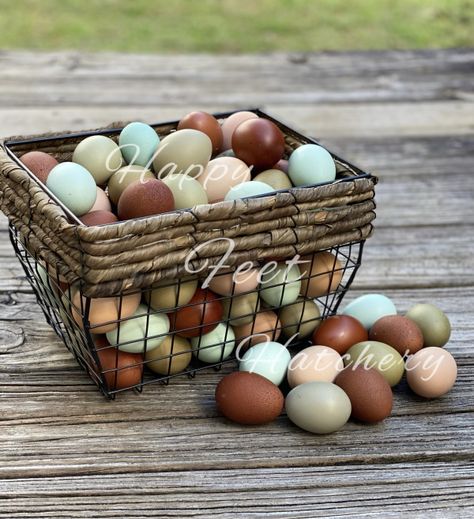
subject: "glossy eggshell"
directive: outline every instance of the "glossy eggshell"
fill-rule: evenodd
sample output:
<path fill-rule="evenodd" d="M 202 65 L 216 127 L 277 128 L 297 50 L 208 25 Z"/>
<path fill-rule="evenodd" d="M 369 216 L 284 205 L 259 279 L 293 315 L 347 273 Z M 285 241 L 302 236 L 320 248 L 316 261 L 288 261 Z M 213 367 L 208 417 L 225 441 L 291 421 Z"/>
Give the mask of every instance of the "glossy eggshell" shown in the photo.
<path fill-rule="evenodd" d="M 143 181 L 136 181 L 129 185 L 123 192 L 120 197 L 117 209 L 119 220 L 126 220 L 159 214 L 174 210 L 175 204 L 173 195 L 169 187 L 165 185 L 163 181 L 156 179 Z"/>
<path fill-rule="evenodd" d="M 223 310 L 223 319 L 228 320 L 232 326 L 241 326 L 253 321 L 257 312 L 259 311 L 260 305 L 260 301 L 258 296 L 258 292 L 253 292 L 241 295 L 237 295 L 231 298 L 227 298 L 222 302 Z"/>
<path fill-rule="evenodd" d="M 448 318 L 441 309 L 431 304 L 417 304 L 409 309 L 405 316 L 417 324 L 423 335 L 424 346 L 427 347 L 433 346 L 442 347 L 448 342 L 451 334 L 451 326 Z"/>
<path fill-rule="evenodd" d="M 203 173 L 196 178 L 206 191 L 210 203 L 222 201 L 231 188 L 241 183 L 250 181 L 251 177 L 251 173 L 249 168 L 244 162 L 237 158 L 233 157 L 217 157 L 209 162 Z"/>
<path fill-rule="evenodd" d="M 354 344 L 368 340 L 368 332 L 358 320 L 350 316 L 341 315 L 331 316 L 321 322 L 320 326 L 314 331 L 312 338 L 314 344 L 323 345 L 330 347 L 342 355 Z"/>
<path fill-rule="evenodd" d="M 306 144 L 299 147 L 290 154 L 288 166 L 288 174 L 294 186 L 300 186 L 324 183 L 333 181 L 336 177 L 336 166 L 334 160 L 328 151 L 319 145 L 311 144 Z"/>
<path fill-rule="evenodd" d="M 154 284 L 151 290 L 144 291 L 144 300 L 155 310 L 166 310 L 171 311 L 180 306 L 188 304 L 191 300 L 197 289 L 197 280 L 193 279 L 182 279 L 175 283 L 169 280 L 161 281 Z"/>
<path fill-rule="evenodd" d="M 362 323 L 363 326 L 368 330 L 372 327 L 377 320 L 387 315 L 396 315 L 397 311 L 393 302 L 387 297 L 381 294 L 367 294 L 357 298 L 345 306 L 341 314 L 352 316 Z"/>
<path fill-rule="evenodd" d="M 216 293 L 224 296 L 237 295 L 245 292 L 249 292 L 257 288 L 259 280 L 259 269 L 255 268 L 240 268 L 242 269 L 228 271 L 226 270 L 217 271 L 209 281 L 209 288 Z"/>
<path fill-rule="evenodd" d="M 288 417 L 295 425 L 309 432 L 320 434 L 326 434 L 334 432 L 342 428 L 349 418 L 351 414 L 351 403 L 349 398 L 343 390 L 335 384 L 327 382 L 316 381 L 302 384 L 297 386 L 290 391 L 286 397 L 285 406 Z"/>
<path fill-rule="evenodd" d="M 215 398 L 218 410 L 227 418 L 240 424 L 249 425 L 258 425 L 268 423 L 276 419 L 282 413 L 284 402 L 284 398 L 282 393 L 278 387 L 265 378 L 255 373 L 239 372 L 233 372 L 222 379 L 217 386 L 215 393 Z"/>
<path fill-rule="evenodd" d="M 143 359 L 142 355 L 129 353 L 120 351 L 115 348 L 111 347 L 105 349 L 101 349 L 97 351 L 103 375 L 107 383 L 108 389 L 111 391 L 127 389 L 137 386 L 141 383 L 143 370 Z"/>
<path fill-rule="evenodd" d="M 89 171 L 98 186 L 105 184 L 112 174 L 120 168 L 123 164 L 123 160 L 121 152 L 116 143 L 108 137 L 101 135 L 92 135 L 82 140 L 76 147 L 73 153 L 72 162 L 79 164 Z"/>
<path fill-rule="evenodd" d="M 301 288 L 301 274 L 298 265 L 295 264 L 289 265 L 285 263 L 277 263 L 276 266 L 273 264 L 267 264 L 262 268 L 261 275 L 261 285 L 260 296 L 268 305 L 277 307 L 293 303 L 298 299 Z"/>
<path fill-rule="evenodd" d="M 196 337 L 202 334 L 206 334 L 213 330 L 218 324 L 222 320 L 223 312 L 222 304 L 217 295 L 208 290 L 197 289 L 187 306 L 181 308 L 171 316 L 171 326 L 178 334 L 184 337 Z"/>
<path fill-rule="evenodd" d="M 98 211 L 107 211 L 111 212 L 112 210 L 111 204 L 109 199 L 107 195 L 104 190 L 99 187 L 97 187 L 96 201 L 92 207 L 89 212 Z"/>
<path fill-rule="evenodd" d="M 343 273 L 341 262 L 331 253 L 324 251 L 311 256 L 302 257 L 300 261 L 299 266 L 302 275 L 301 286 L 301 294 L 307 297 L 320 297 L 336 290 L 341 282 Z"/>
<path fill-rule="evenodd" d="M 234 113 L 225 119 L 222 125 L 223 141 L 222 150 L 229 150 L 232 146 L 232 137 L 234 132 L 238 125 L 249 119 L 257 119 L 258 117 L 255 113 L 247 111 L 242 111 Z"/>
<path fill-rule="evenodd" d="M 389 315 L 381 318 L 374 323 L 369 332 L 369 339 L 385 343 L 396 349 L 402 356 L 409 353 L 415 353 L 423 347 L 423 335 L 420 329 L 416 323 L 408 318 L 400 315 Z"/>
<path fill-rule="evenodd" d="M 235 326 L 234 329 L 238 351 L 245 351 L 249 347 L 264 342 L 273 341 L 277 341 L 281 334 L 281 324 L 275 312 L 269 310 L 259 312 L 252 321 L 241 326 Z"/>
<path fill-rule="evenodd" d="M 244 182 L 233 187 L 229 189 L 229 190 L 223 199 L 227 201 L 232 200 L 238 200 L 243 198 L 271 193 L 275 190 L 269 185 L 259 181 L 250 181 L 248 182 Z"/>
<path fill-rule="evenodd" d="M 158 147 L 160 140 L 155 130 L 150 126 L 141 122 L 132 122 L 123 128 L 119 136 L 119 144 L 123 157 L 127 163 L 145 167 L 150 167 L 153 156 Z"/>
<path fill-rule="evenodd" d="M 166 337 L 162 343 L 158 347 L 146 352 L 145 359 L 147 367 L 154 372 L 161 375 L 171 375 L 179 373 L 185 370 L 188 366 L 192 357 L 192 348 L 190 343 L 185 339 L 177 335 L 171 335 Z"/>
<path fill-rule="evenodd" d="M 270 169 L 262 172 L 255 176 L 252 180 L 262 182 L 270 186 L 275 190 L 289 189 L 293 187 L 291 181 L 288 176 L 282 171 L 278 169 Z"/>
<path fill-rule="evenodd" d="M 404 373 L 404 363 L 403 359 L 397 350 L 386 344 L 375 341 L 365 341 L 356 344 L 351 347 L 344 356 L 344 365 L 353 367 L 362 365 L 367 368 L 376 368 L 392 387 L 399 383 Z"/>
<path fill-rule="evenodd" d="M 202 185 L 195 179 L 187 175 L 179 174 L 172 174 L 163 178 L 163 181 L 172 192 L 174 200 L 175 209 L 182 209 L 191 208 L 198 205 L 208 204 L 208 196 Z"/>
<path fill-rule="evenodd" d="M 253 166 L 258 169 L 269 169 L 282 158 L 285 151 L 285 142 L 283 134 L 279 128 L 271 121 L 262 118 L 250 119 L 239 124 L 235 130 L 232 137 L 232 147 L 236 156 L 250 166 Z"/>
<path fill-rule="evenodd" d="M 99 225 L 117 222 L 118 220 L 115 214 L 109 211 L 103 210 L 92 211 L 87 213 L 79 218 L 84 225 L 90 226 Z"/>
<path fill-rule="evenodd" d="M 437 346 L 425 347 L 413 355 L 409 356 L 406 363 L 406 367 L 407 381 L 410 388 L 418 395 L 427 398 L 436 398 L 441 396 L 448 392 L 454 385 L 457 377 L 457 367 L 456 362 L 450 352 Z"/>
<path fill-rule="evenodd" d="M 390 386 L 383 376 L 374 368 L 365 369 L 362 365 L 353 369 L 349 367 L 344 369 L 335 379 L 335 384 L 342 388 L 348 396 L 351 402 L 352 410 L 352 417 L 360 421 L 372 423 L 381 421 L 390 416 L 392 410 L 393 398 L 393 394 Z"/>
<path fill-rule="evenodd" d="M 302 339 L 310 336 L 320 323 L 320 310 L 314 301 L 310 299 L 298 298 L 297 302 L 284 307 L 280 310 L 279 315 L 282 327 L 282 331 L 287 338 L 292 337 L 296 335 L 296 339 Z"/>
<path fill-rule="evenodd" d="M 292 388 L 304 383 L 316 381 L 333 382 L 337 375 L 344 368 L 344 364 L 340 355 L 334 350 L 326 346 L 314 345 L 302 350 L 292 358 L 288 366 L 287 375 L 288 384 Z"/>
<path fill-rule="evenodd" d="M 220 322 L 216 327 L 209 332 L 197 337 L 190 338 L 193 350 L 193 354 L 201 361 L 210 364 L 216 364 L 229 357 L 233 351 L 235 344 L 235 336 L 231 326 L 227 326 Z"/>
<path fill-rule="evenodd" d="M 278 386 L 284 380 L 291 357 L 287 347 L 277 342 L 270 341 L 257 344 L 246 351 L 239 361 L 239 370 L 247 372 L 256 373 L 268 379 Z"/>
<path fill-rule="evenodd" d="M 44 184 L 45 184 L 50 171 L 57 165 L 58 165 L 58 161 L 52 156 L 47 153 L 39 151 L 33 151 L 23 154 L 20 158 L 21 162 Z"/>
<path fill-rule="evenodd" d="M 198 130 L 206 134 L 211 140 L 214 153 L 218 153 L 221 150 L 223 142 L 223 133 L 220 125 L 216 118 L 207 112 L 196 111 L 189 113 L 181 119 L 177 127 L 178 130 L 185 129 L 193 129 Z"/>
<path fill-rule="evenodd" d="M 154 175 L 151 171 L 140 166 L 125 166 L 116 171 L 110 178 L 107 185 L 107 189 L 110 200 L 116 205 L 117 204 L 122 193 L 130 184 L 136 181 L 144 181 L 150 179 L 155 179 Z"/>

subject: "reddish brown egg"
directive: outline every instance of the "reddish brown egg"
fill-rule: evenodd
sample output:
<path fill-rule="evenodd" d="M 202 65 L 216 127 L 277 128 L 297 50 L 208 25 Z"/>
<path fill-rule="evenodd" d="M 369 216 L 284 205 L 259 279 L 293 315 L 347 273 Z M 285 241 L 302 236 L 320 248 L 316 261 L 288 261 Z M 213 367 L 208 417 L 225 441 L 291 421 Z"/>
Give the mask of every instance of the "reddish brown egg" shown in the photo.
<path fill-rule="evenodd" d="M 222 318 L 223 312 L 223 308 L 221 302 L 216 294 L 209 290 L 197 289 L 194 295 L 187 304 L 170 316 L 171 328 L 175 330 L 178 334 L 184 337 L 196 337 L 202 334 L 208 333 L 214 329 Z"/>
<path fill-rule="evenodd" d="M 218 409 L 226 418 L 238 423 L 248 425 L 258 425 L 267 423 L 276 419 L 282 411 L 284 403 L 284 397 L 280 389 L 266 378 L 258 374 L 242 371 L 238 371 L 225 376 L 219 383 L 215 392 L 215 397 Z"/>
<path fill-rule="evenodd" d="M 342 315 L 327 317 L 314 332 L 312 339 L 314 345 L 324 345 L 332 348 L 342 355 L 354 344 L 368 340 L 368 335 L 367 331 L 361 323 L 356 319 L 350 316 Z"/>
<path fill-rule="evenodd" d="M 136 181 L 130 184 L 123 192 L 120 197 L 118 204 L 118 215 L 120 220 L 125 220 L 163 213 L 174 209 L 174 198 L 172 192 L 164 182 L 158 179 L 148 179 L 144 181 Z"/>
<path fill-rule="evenodd" d="M 26 153 L 19 158 L 23 163 L 39 180 L 45 184 L 50 171 L 59 163 L 55 158 L 48 154 L 44 152 L 38 151 L 32 151 Z"/>
<path fill-rule="evenodd" d="M 285 143 L 283 134 L 277 126 L 272 122 L 266 119 L 259 118 L 257 119 L 249 119 L 240 124 L 235 130 L 232 137 L 232 147 L 237 158 L 243 160 L 247 165 L 252 166 L 258 169 L 269 169 L 282 158 L 285 148 Z"/>
<path fill-rule="evenodd" d="M 355 367 L 347 367 L 336 377 L 335 384 L 342 388 L 349 398 L 352 406 L 352 411 L 351 415 L 358 420 L 366 422 L 378 422 L 388 417 L 391 413 L 393 401 L 393 394 L 390 386 L 383 376 L 375 368 L 365 368 L 363 365 Z"/>
<path fill-rule="evenodd" d="M 118 218 L 112 212 L 103 210 L 98 210 L 96 211 L 92 211 L 80 217 L 80 219 L 85 225 L 90 226 L 98 225 L 117 222 Z"/>
<path fill-rule="evenodd" d="M 217 153 L 221 150 L 223 142 L 223 135 L 220 124 L 215 117 L 208 113 L 199 111 L 195 111 L 188 114 L 181 119 L 177 127 L 178 130 L 185 129 L 194 129 L 205 133 L 210 139 L 212 143 L 213 153 Z"/>
<path fill-rule="evenodd" d="M 101 365 L 101 369 L 106 380 L 109 390 L 118 390 L 131 388 L 141 383 L 143 368 L 143 358 L 141 354 L 135 354 L 124 352 L 112 347 L 104 349 L 98 350 L 98 355 Z"/>
<path fill-rule="evenodd" d="M 416 323 L 407 317 L 399 315 L 387 315 L 377 320 L 371 328 L 369 332 L 369 339 L 388 344 L 398 351 L 402 356 L 408 353 L 413 354 L 420 350 L 423 346 L 424 341 L 422 332 Z"/>

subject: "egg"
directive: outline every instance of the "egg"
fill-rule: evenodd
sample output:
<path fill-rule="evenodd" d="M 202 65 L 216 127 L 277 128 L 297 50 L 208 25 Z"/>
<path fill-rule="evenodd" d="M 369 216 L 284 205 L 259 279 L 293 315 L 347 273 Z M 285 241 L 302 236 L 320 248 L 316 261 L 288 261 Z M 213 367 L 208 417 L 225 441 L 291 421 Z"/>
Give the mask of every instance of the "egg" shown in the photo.
<path fill-rule="evenodd" d="M 448 392 L 454 385 L 457 375 L 457 367 L 456 362 L 450 353 L 446 350 L 436 346 L 426 347 L 414 354 L 409 356 L 406 363 L 406 367 L 407 381 L 410 388 L 418 395 L 427 398 L 436 398 L 441 396 Z"/>
<path fill-rule="evenodd" d="M 250 263 L 247 268 L 242 268 L 240 265 L 236 270 L 222 269 L 215 273 L 209 281 L 209 288 L 217 294 L 225 296 L 236 295 L 255 290 L 257 288 L 259 281 L 259 269 L 253 268 Z"/>
<path fill-rule="evenodd" d="M 338 374 L 344 369 L 343 358 L 334 350 L 326 346 L 314 345 L 302 350 L 292 358 L 288 366 L 287 375 L 288 384 L 292 388 L 304 383 L 316 381 L 333 382 Z"/>
<path fill-rule="evenodd" d="M 119 327 L 112 330 L 106 333 L 107 339 L 111 345 L 116 346 L 122 351 L 133 353 L 142 353 L 158 347 L 164 340 L 169 331 L 170 327 L 168 316 L 164 313 L 154 313 L 148 314 L 148 309 L 146 305 L 140 304 L 130 319 L 121 322 Z"/>
<path fill-rule="evenodd" d="M 151 290 L 144 291 L 144 300 L 155 310 L 173 310 L 178 307 L 188 304 L 191 300 L 197 289 L 197 280 L 193 279 L 182 279 L 176 282 L 168 280 L 160 281 L 154 284 Z"/>
<path fill-rule="evenodd" d="M 361 365 L 367 368 L 376 368 L 392 387 L 399 383 L 404 373 L 404 364 L 403 359 L 397 350 L 386 344 L 375 341 L 366 341 L 355 344 L 351 347 L 343 357 L 345 366 L 350 366 L 352 367 Z"/>
<path fill-rule="evenodd" d="M 260 310 L 260 302 L 258 292 L 252 292 L 250 293 L 227 298 L 222 302 L 223 310 L 223 319 L 228 321 L 233 326 L 239 326 L 247 324 L 253 321 L 257 312 Z"/>
<path fill-rule="evenodd" d="M 284 156 L 285 148 L 285 142 L 283 134 L 279 128 L 274 123 L 267 119 L 259 118 L 247 120 L 238 125 L 235 129 L 232 136 L 232 148 L 237 158 L 243 160 L 247 165 L 252 166 L 258 169 L 269 169 Z"/>
<path fill-rule="evenodd" d="M 238 125 L 249 119 L 258 119 L 258 117 L 255 113 L 248 111 L 242 111 L 234 113 L 225 119 L 222 125 L 223 141 L 222 150 L 229 150 L 232 146 L 232 137 L 234 132 Z"/>
<path fill-rule="evenodd" d="M 111 212 L 112 210 L 111 204 L 109 199 L 107 195 L 104 190 L 97 186 L 96 191 L 97 191 L 96 196 L 96 200 L 89 212 L 100 211 L 106 211 Z"/>
<path fill-rule="evenodd" d="M 237 185 L 231 188 L 227 193 L 224 198 L 225 201 L 242 199 L 243 198 L 260 195 L 267 194 L 272 192 L 275 190 L 270 186 L 262 182 L 254 181 L 249 181 Z"/>
<path fill-rule="evenodd" d="M 198 205 L 207 204 L 208 200 L 207 194 L 202 185 L 195 179 L 187 175 L 179 174 L 170 174 L 163 178 L 163 182 L 172 192 L 175 204 L 175 209 L 182 209 L 191 208 Z"/>
<path fill-rule="evenodd" d="M 71 212 L 77 216 L 81 216 L 90 211 L 96 201 L 97 191 L 94 179 L 90 173 L 81 165 L 70 162 L 63 162 L 54 167 L 50 172 L 46 181 L 46 185 L 50 190 Z"/>
<path fill-rule="evenodd" d="M 320 323 L 320 310 L 314 301 L 310 299 L 298 298 L 296 302 L 280 309 L 279 316 L 283 332 L 286 337 L 293 337 L 296 335 L 296 339 L 302 339 L 310 336 Z"/>
<path fill-rule="evenodd" d="M 119 148 L 115 142 L 108 137 L 101 135 L 92 135 L 82 140 L 76 147 L 73 153 L 72 162 L 79 164 L 89 171 L 98 186 L 105 184 L 112 174 L 120 168 L 123 164 L 123 159 Z"/>
<path fill-rule="evenodd" d="M 232 149 L 228 149 L 224 151 L 215 156 L 215 158 L 231 157 L 235 158 L 235 154 Z"/>
<path fill-rule="evenodd" d="M 168 335 L 158 347 L 147 351 L 145 355 L 146 366 L 155 373 L 167 376 L 176 374 L 186 370 L 191 361 L 192 355 L 192 348 L 190 343 L 185 339 L 176 335 Z"/>
<path fill-rule="evenodd" d="M 153 162 L 153 167 L 156 175 L 160 179 L 171 173 L 178 174 L 185 174 L 189 176 L 194 177 L 201 175 L 205 169 L 210 159 L 212 152 L 212 143 L 208 136 L 200 131 L 192 129 L 184 129 L 173 132 L 162 139 L 156 153 Z"/>
<path fill-rule="evenodd" d="M 143 360 L 142 355 L 124 352 L 112 347 L 104 349 L 97 350 L 98 357 L 101 367 L 101 371 L 106 381 L 109 391 L 123 390 L 135 387 L 141 384 L 143 371 Z"/>
<path fill-rule="evenodd" d="M 260 273 L 261 283 L 260 297 L 269 305 L 277 307 L 293 303 L 298 299 L 301 287 L 301 274 L 298 265 L 294 264 L 288 265 L 285 263 L 277 263 L 271 262 L 264 265 Z"/>
<path fill-rule="evenodd" d="M 210 364 L 217 364 L 230 356 L 235 346 L 235 336 L 232 327 L 219 323 L 216 327 L 209 332 L 197 337 L 193 337 L 191 340 L 193 350 L 193 354 L 201 361 Z"/>
<path fill-rule="evenodd" d="M 241 183 L 250 181 L 251 175 L 249 167 L 242 161 L 234 157 L 219 157 L 210 161 L 207 166 L 202 175 L 198 175 L 197 179 L 206 191 L 208 198 L 210 204 L 224 200 L 225 196 L 231 188 Z"/>
<path fill-rule="evenodd" d="M 415 353 L 423 347 L 423 335 L 420 329 L 415 322 L 403 316 L 397 315 L 390 315 L 379 318 L 370 329 L 369 336 L 370 340 L 382 342 L 391 346 L 397 350 L 402 355 L 409 353 Z"/>
<path fill-rule="evenodd" d="M 117 208 L 118 216 L 120 220 L 126 220 L 159 214 L 174 210 L 175 204 L 173 193 L 163 181 L 156 179 L 150 180 L 132 182 L 123 192 L 120 197 Z"/>
<path fill-rule="evenodd" d="M 393 302 L 386 296 L 379 294 L 367 294 L 357 298 L 345 306 L 342 312 L 343 315 L 349 315 L 357 319 L 368 330 L 373 326 L 378 319 L 387 315 L 396 315 L 397 311 Z"/>
<path fill-rule="evenodd" d="M 220 125 L 216 118 L 207 112 L 195 111 L 188 114 L 181 119 L 177 127 L 178 130 L 185 129 L 193 129 L 201 131 L 209 137 L 212 143 L 213 151 L 215 154 L 222 148 L 223 140 L 223 133 Z"/>
<path fill-rule="evenodd" d="M 405 316 L 417 324 L 423 335 L 423 342 L 425 347 L 435 346 L 438 347 L 443 347 L 449 340 L 451 332 L 451 326 L 449 320 L 442 310 L 431 304 L 417 304 L 409 309 Z"/>
<path fill-rule="evenodd" d="M 354 344 L 368 340 L 368 332 L 358 320 L 350 316 L 341 315 L 331 316 L 321 322 L 320 326 L 313 332 L 312 340 L 314 344 L 323 345 L 327 346 L 335 350 L 342 355 Z"/>
<path fill-rule="evenodd" d="M 282 393 L 278 387 L 265 378 L 255 373 L 239 372 L 233 372 L 223 378 L 216 387 L 215 398 L 218 410 L 228 419 L 240 424 L 247 425 L 259 425 L 271 422 L 277 418 L 282 412 L 284 403 L 284 398 Z"/>
<path fill-rule="evenodd" d="M 341 388 L 333 383 L 318 381 L 301 384 L 297 386 L 290 391 L 286 397 L 285 406 L 288 417 L 295 425 L 309 432 L 320 434 L 326 434 L 334 432 L 343 427 L 348 420 L 351 414 L 351 403 L 349 398 Z"/>
<path fill-rule="evenodd" d="M 80 219 L 84 225 L 90 226 L 99 225 L 117 222 L 118 219 L 113 212 L 102 210 L 97 210 L 95 211 L 91 211 L 80 217 Z"/>
<path fill-rule="evenodd" d="M 301 284 L 301 294 L 307 297 L 320 297 L 336 290 L 341 282 L 343 274 L 343 268 L 341 262 L 332 254 L 326 251 L 322 251 L 311 256 L 302 257 L 299 265 L 302 277 Z"/>
<path fill-rule="evenodd" d="M 393 400 L 393 394 L 390 386 L 383 376 L 375 368 L 367 368 L 361 366 L 353 368 L 345 368 L 342 372 L 338 374 L 335 380 L 335 384 L 342 388 L 349 398 L 351 402 L 352 410 L 352 417 L 360 421 L 372 423 L 381 421 L 390 416 L 392 410 Z"/>
<path fill-rule="evenodd" d="M 252 180 L 262 182 L 270 186 L 275 190 L 289 189 L 293 187 L 291 182 L 288 176 L 282 171 L 278 169 L 270 169 L 262 172 L 256 175 Z"/>
<path fill-rule="evenodd" d="M 284 159 L 280 159 L 273 167 L 273 169 L 277 169 L 282 171 L 287 174 L 288 174 L 288 167 L 289 165 L 288 160 Z"/>
<path fill-rule="evenodd" d="M 116 171 L 110 178 L 107 185 L 107 190 L 110 199 L 116 206 L 122 193 L 130 184 L 136 181 L 141 181 L 143 182 L 149 179 L 155 179 L 154 175 L 151 171 L 140 166 L 125 166 Z"/>
<path fill-rule="evenodd" d="M 334 160 L 329 152 L 321 146 L 314 144 L 306 144 L 300 146 L 291 153 L 288 163 L 288 174 L 294 186 L 300 186 L 318 184 L 334 181 L 336 177 L 336 166 Z"/>
<path fill-rule="evenodd" d="M 265 311 L 261 311 L 255 315 L 253 320 L 240 326 L 235 326 L 234 329 L 238 351 L 244 351 L 250 347 L 262 342 L 277 341 L 281 334 L 281 324 L 276 313 L 270 310 Z"/>
<path fill-rule="evenodd" d="M 52 156 L 47 153 L 39 151 L 30 151 L 20 156 L 21 162 L 44 184 L 45 184 L 50 171 L 56 166 L 58 165 L 58 161 Z"/>
<path fill-rule="evenodd" d="M 210 290 L 197 289 L 187 305 L 178 309 L 171 319 L 173 329 L 180 335 L 184 337 L 196 337 L 202 334 L 207 334 L 215 328 L 222 319 L 223 313 L 222 303 L 216 295 Z"/>
<path fill-rule="evenodd" d="M 256 373 L 268 379 L 276 385 L 280 385 L 284 379 L 291 359 L 290 354 L 286 346 L 277 342 L 270 341 L 257 344 L 246 351 L 240 360 L 239 365 L 239 370 L 247 372 Z"/>
<path fill-rule="evenodd" d="M 123 128 L 119 136 L 119 146 L 124 159 L 127 163 L 149 168 L 151 165 L 152 159 L 159 145 L 160 141 L 159 137 L 155 130 L 150 126 L 141 122 L 131 122 Z"/>

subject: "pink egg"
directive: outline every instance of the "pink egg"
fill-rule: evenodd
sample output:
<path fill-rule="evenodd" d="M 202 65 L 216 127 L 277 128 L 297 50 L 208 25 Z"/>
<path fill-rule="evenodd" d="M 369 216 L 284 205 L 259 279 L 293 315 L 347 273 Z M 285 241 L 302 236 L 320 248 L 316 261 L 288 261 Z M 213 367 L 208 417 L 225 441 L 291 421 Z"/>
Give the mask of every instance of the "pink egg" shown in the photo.
<path fill-rule="evenodd" d="M 231 149 L 232 145 L 232 136 L 234 131 L 238 125 L 245 121 L 251 119 L 255 119 L 259 117 L 255 113 L 247 111 L 241 111 L 233 114 L 226 119 L 225 120 L 222 125 L 223 141 L 222 150 L 226 150 Z"/>
<path fill-rule="evenodd" d="M 99 187 L 97 187 L 97 195 L 96 200 L 93 206 L 90 210 L 89 212 L 98 211 L 107 211 L 111 212 L 112 210 L 111 204 L 109 199 L 107 195 L 104 190 Z"/>
<path fill-rule="evenodd" d="M 204 188 L 208 196 L 209 203 L 222 201 L 229 190 L 240 183 L 250 181 L 251 177 L 251 173 L 249 168 L 242 160 L 232 157 L 219 157 L 209 162 L 204 172 L 196 178 Z"/>
<path fill-rule="evenodd" d="M 260 270 L 255 268 L 251 269 L 242 269 L 238 272 L 232 271 L 231 272 L 223 270 L 222 272 L 217 272 L 212 278 L 209 283 L 209 288 L 219 295 L 229 296 L 233 293 L 234 295 L 252 291 L 256 289 L 259 281 L 259 274 Z"/>

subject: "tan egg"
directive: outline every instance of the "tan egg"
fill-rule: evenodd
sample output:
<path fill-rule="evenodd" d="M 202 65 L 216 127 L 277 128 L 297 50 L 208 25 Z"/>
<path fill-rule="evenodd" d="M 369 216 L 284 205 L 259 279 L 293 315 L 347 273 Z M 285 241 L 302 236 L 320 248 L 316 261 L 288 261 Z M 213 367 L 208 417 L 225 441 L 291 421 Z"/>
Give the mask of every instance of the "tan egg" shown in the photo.
<path fill-rule="evenodd" d="M 167 309 L 171 311 L 178 307 L 188 304 L 197 290 L 198 281 L 193 279 L 187 280 L 184 279 L 176 283 L 169 280 L 161 281 L 153 285 L 153 289 L 144 292 L 144 297 L 147 303 L 155 310 L 160 310 Z"/>
<path fill-rule="evenodd" d="M 107 211 L 111 212 L 112 210 L 110 201 L 107 195 L 104 190 L 97 186 L 97 193 L 96 200 L 94 204 L 88 213 L 95 211 Z"/>
<path fill-rule="evenodd" d="M 296 302 L 281 309 L 279 315 L 284 335 L 288 337 L 298 334 L 297 339 L 305 338 L 312 334 L 315 329 L 320 325 L 320 310 L 314 301 L 300 297 Z"/>
<path fill-rule="evenodd" d="M 307 261 L 307 263 L 299 263 L 300 269 L 302 275 L 301 284 L 301 295 L 308 297 L 320 297 L 336 290 L 342 280 L 343 272 L 341 262 L 331 253 L 324 251 L 314 255 L 301 258 L 301 261 Z"/>
<path fill-rule="evenodd" d="M 249 292 L 256 289 L 259 282 L 259 269 L 255 268 L 247 269 L 242 269 L 238 271 L 222 270 L 216 273 L 209 282 L 209 288 L 215 293 L 226 296 L 237 295 L 245 292 Z"/>
<path fill-rule="evenodd" d="M 293 187 L 290 179 L 287 174 L 282 171 L 278 169 L 270 169 L 260 173 L 253 178 L 254 181 L 259 181 L 270 185 L 273 189 L 277 190 L 288 189 Z"/>
<path fill-rule="evenodd" d="M 292 358 L 288 367 L 287 376 L 288 382 L 291 388 L 304 383 L 317 381 L 328 382 L 333 382 L 337 376 L 344 368 L 343 360 L 339 353 L 329 347 L 325 346 L 315 345 L 304 349 Z"/>
<path fill-rule="evenodd" d="M 122 167 L 111 176 L 108 182 L 108 194 L 111 201 L 116 205 L 123 191 L 132 183 L 138 180 L 144 181 L 148 179 L 154 179 L 155 177 L 153 173 L 149 170 L 140 166 L 132 165 Z"/>
<path fill-rule="evenodd" d="M 253 321 L 260 307 L 260 300 L 259 302 L 258 292 L 252 292 L 248 294 L 240 295 L 225 299 L 222 303 L 223 309 L 223 320 L 229 319 L 229 323 L 233 326 L 240 326 Z"/>
<path fill-rule="evenodd" d="M 146 352 L 145 358 L 147 367 L 156 373 L 162 375 L 172 375 L 184 371 L 188 366 L 192 357 L 192 347 L 188 340 L 177 335 L 171 335 L 166 337 L 162 343 L 158 347 Z"/>
<path fill-rule="evenodd" d="M 245 351 L 247 348 L 263 342 L 276 341 L 281 334 L 281 324 L 275 312 L 269 310 L 257 313 L 254 320 L 243 325 L 234 327 L 234 331 L 236 339 L 236 344 L 241 350 Z"/>
<path fill-rule="evenodd" d="M 118 322 L 111 322 L 120 319 L 124 319 L 133 315 L 137 309 L 140 302 L 140 292 L 120 297 L 90 298 L 90 305 L 88 319 L 88 323 L 91 333 L 98 334 L 103 334 L 113 330 L 118 326 Z M 73 293 L 72 300 L 73 305 L 72 310 L 72 314 L 74 319 L 79 326 L 83 328 L 83 316 L 86 312 L 87 297 L 82 296 L 82 308 L 81 304 L 80 292 L 76 289 Z"/>
<path fill-rule="evenodd" d="M 173 195 L 176 209 L 182 209 L 191 208 L 198 205 L 207 204 L 208 200 L 207 194 L 202 185 L 195 179 L 187 175 L 179 174 L 174 175 L 168 175 L 163 178 L 163 182 L 169 187 Z"/>
<path fill-rule="evenodd" d="M 219 202 L 223 200 L 230 189 L 237 185 L 251 180 L 251 173 L 249 167 L 241 160 L 234 157 L 218 157 L 209 162 L 204 172 L 196 178 L 203 186 L 208 196 L 209 203 Z"/>

